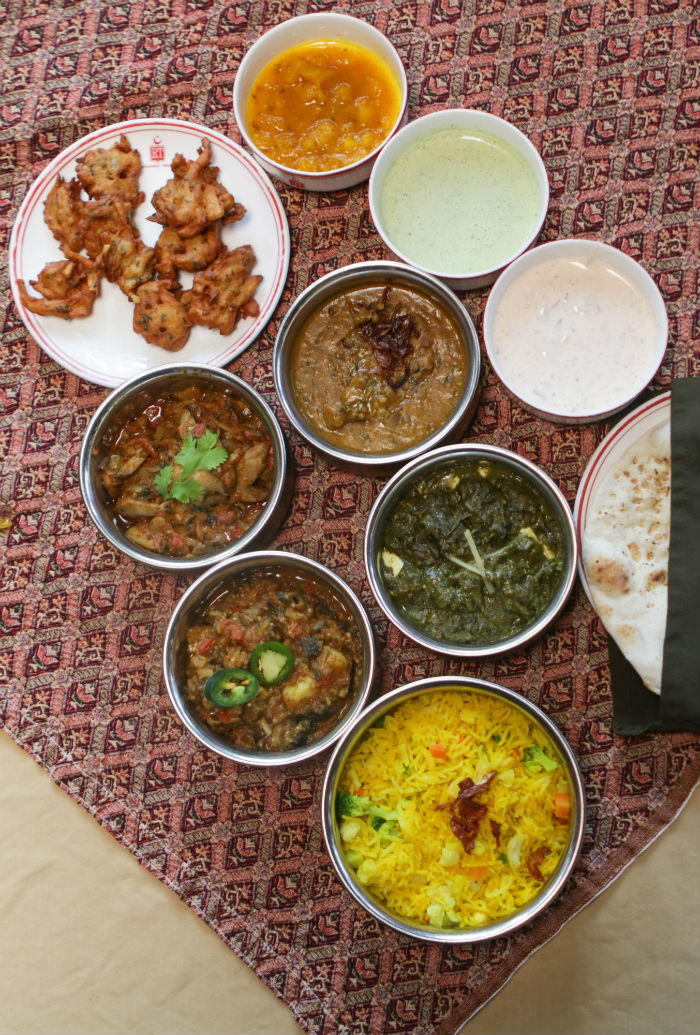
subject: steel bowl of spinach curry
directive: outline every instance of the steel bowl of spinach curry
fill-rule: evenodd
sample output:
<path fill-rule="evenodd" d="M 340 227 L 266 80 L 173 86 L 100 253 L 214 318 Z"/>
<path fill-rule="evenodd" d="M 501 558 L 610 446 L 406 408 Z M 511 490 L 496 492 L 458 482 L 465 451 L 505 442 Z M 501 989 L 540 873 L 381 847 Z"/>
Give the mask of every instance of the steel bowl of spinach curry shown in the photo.
<path fill-rule="evenodd" d="M 477 657 L 517 650 L 541 634 L 563 609 L 575 579 L 577 548 L 570 508 L 554 481 L 533 463 L 502 448 L 490 445 L 460 444 L 439 448 L 407 464 L 384 486 L 369 516 L 365 541 L 365 564 L 372 591 L 387 616 L 405 635 L 431 650 L 462 657 Z"/>

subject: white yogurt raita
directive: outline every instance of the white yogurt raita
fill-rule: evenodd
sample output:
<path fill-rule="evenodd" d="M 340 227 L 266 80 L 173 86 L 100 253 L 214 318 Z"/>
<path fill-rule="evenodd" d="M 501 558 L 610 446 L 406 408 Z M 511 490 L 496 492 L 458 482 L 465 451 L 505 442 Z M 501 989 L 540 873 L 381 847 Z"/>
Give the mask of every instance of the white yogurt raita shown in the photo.
<path fill-rule="evenodd" d="M 489 350 L 497 373 L 519 398 L 536 409 L 563 416 L 579 417 L 610 412 L 635 396 L 654 374 L 659 335 L 658 321 L 642 289 L 609 260 L 582 252 L 536 263 L 515 276 L 498 300 L 491 323 Z"/>

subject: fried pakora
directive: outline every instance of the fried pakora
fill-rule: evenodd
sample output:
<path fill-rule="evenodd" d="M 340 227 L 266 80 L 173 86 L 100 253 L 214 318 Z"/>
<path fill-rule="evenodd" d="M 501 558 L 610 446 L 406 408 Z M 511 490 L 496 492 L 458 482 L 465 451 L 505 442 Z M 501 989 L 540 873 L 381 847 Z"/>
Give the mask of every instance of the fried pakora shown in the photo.
<path fill-rule="evenodd" d="M 38 299 L 28 294 L 24 280 L 18 280 L 18 287 L 23 305 L 30 311 L 38 315 L 52 315 L 67 319 L 89 316 L 92 311 L 93 304 L 99 289 L 99 269 L 97 264 L 88 258 L 77 253 L 67 251 L 68 258 L 47 264 L 30 284 L 42 297 Z"/>
<path fill-rule="evenodd" d="M 102 273 L 134 303 L 133 330 L 148 342 L 169 351 L 177 351 L 185 345 L 193 322 L 229 334 L 241 316 L 259 314 L 259 308 L 252 296 L 263 277 L 250 275 L 257 258 L 249 245 L 230 251 L 220 241 L 220 225 L 240 220 L 246 211 L 218 180 L 219 169 L 211 164 L 211 144 L 204 137 L 193 161 L 178 153 L 171 164 L 173 176 L 153 197 L 155 214 L 149 218 L 163 226 L 155 248 L 146 247 L 132 219 L 134 207 L 144 199 L 138 183 L 142 160 L 124 135 L 110 149 L 89 149 L 76 165 L 76 178 L 68 181 L 58 176 L 48 192 L 44 207 L 44 218 L 67 259 L 47 264 L 31 284 L 41 297 L 30 296 L 23 280 L 18 282 L 21 301 L 30 312 L 68 319 L 90 315 Z M 182 293 L 178 270 L 195 274 L 191 290 Z"/>
<path fill-rule="evenodd" d="M 160 278 L 166 280 L 176 278 L 176 270 L 194 272 L 204 269 L 212 263 L 219 253 L 221 246 L 217 224 L 203 228 L 201 232 L 187 239 L 182 239 L 175 230 L 166 226 L 161 232 L 155 246 L 155 266 Z"/>
<path fill-rule="evenodd" d="M 232 332 L 240 316 L 258 316 L 259 307 L 252 297 L 263 277 L 250 275 L 256 259 L 252 246 L 246 245 L 230 251 L 226 247 L 216 260 L 206 269 L 195 273 L 192 288 L 182 294 L 182 302 L 192 323 L 218 330 L 223 336 Z"/>
<path fill-rule="evenodd" d="M 169 351 L 178 351 L 186 344 L 190 331 L 190 322 L 183 304 L 163 283 L 156 281 L 149 281 L 138 288 L 136 292 L 137 299 L 134 311 L 133 324 L 134 331 L 144 337 L 147 342 Z"/>
<path fill-rule="evenodd" d="M 211 147 L 206 137 L 199 147 L 197 160 L 189 161 L 181 155 L 176 155 L 171 165 L 174 176 L 164 186 L 154 193 L 152 200 L 156 212 L 148 219 L 175 230 L 181 238 L 187 239 L 199 233 L 207 226 L 220 221 L 225 224 L 241 219 L 245 213 L 245 208 L 235 202 L 234 198 L 217 180 L 219 169 L 211 166 Z"/>
<path fill-rule="evenodd" d="M 79 181 L 90 197 L 94 199 L 111 199 L 124 202 L 132 206 L 139 204 L 146 196 L 139 189 L 138 181 L 141 168 L 141 159 L 139 153 L 132 149 L 126 136 L 122 135 L 119 141 L 108 149 L 96 149 L 87 152 L 77 163 L 76 174 Z"/>
<path fill-rule="evenodd" d="M 154 250 L 145 246 L 139 237 L 131 227 L 126 227 L 104 244 L 102 253 L 104 273 L 108 280 L 118 284 L 123 293 L 133 301 L 137 301 L 136 291 L 138 287 L 154 278 Z"/>
<path fill-rule="evenodd" d="M 122 233 L 131 226 L 130 219 L 131 207 L 122 202 L 101 199 L 81 202 L 81 223 L 83 238 L 83 247 L 91 258 L 97 258 L 102 252 L 104 245 L 114 236 Z"/>
<path fill-rule="evenodd" d="M 44 220 L 63 250 L 67 249 L 78 253 L 84 245 L 84 229 L 82 223 L 82 214 L 83 203 L 80 197 L 80 183 L 76 180 L 67 181 L 58 176 L 47 196 L 44 207 Z"/>

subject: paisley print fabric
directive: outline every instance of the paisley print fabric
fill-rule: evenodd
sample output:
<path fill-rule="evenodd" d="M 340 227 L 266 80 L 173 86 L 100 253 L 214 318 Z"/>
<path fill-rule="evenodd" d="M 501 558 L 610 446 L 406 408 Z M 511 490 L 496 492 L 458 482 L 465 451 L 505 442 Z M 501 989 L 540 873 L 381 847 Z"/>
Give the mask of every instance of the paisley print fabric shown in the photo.
<path fill-rule="evenodd" d="M 106 391 L 82 381 L 47 358 L 23 329 L 7 289 L 7 244 L 14 216 L 32 180 L 68 143 L 106 124 L 137 117 L 164 116 L 200 122 L 240 140 L 232 114 L 232 86 L 242 54 L 266 28 L 292 15 L 333 7 L 370 21 L 394 40 L 408 71 L 410 118 L 446 106 L 478 106 L 510 120 L 527 134 L 544 157 L 551 184 L 551 204 L 541 240 L 583 235 L 613 244 L 638 259 L 655 278 L 668 306 L 671 342 L 654 387 L 667 388 L 673 376 L 698 376 L 698 162 L 700 154 L 700 12 L 684 0 L 381 0 L 334 4 L 293 0 L 147 0 L 135 4 L 97 0 L 11 0 L 4 7 L 0 120 L 0 286 L 4 294 L 0 373 L 2 580 L 0 591 L 0 716 L 4 727 L 62 787 L 212 927 L 291 1008 L 302 1026 L 312 1033 L 449 1033 L 498 990 L 516 966 L 622 871 L 678 811 L 698 777 L 697 740 L 686 734 L 615 738 L 604 632 L 579 586 L 555 627 L 523 653 L 477 665 L 439 658 L 413 645 L 388 624 L 372 599 L 362 565 L 363 524 L 382 482 L 331 468 L 291 432 L 274 394 L 270 360 L 276 329 L 291 300 L 319 275 L 350 262 L 387 255 L 369 217 L 366 185 L 328 195 L 279 188 L 292 233 L 292 263 L 282 300 L 264 334 L 230 368 L 260 389 L 280 417 L 294 455 L 296 481 L 293 507 L 272 545 L 310 555 L 339 572 L 361 596 L 374 624 L 382 666 L 382 690 L 422 676 L 461 672 L 502 682 L 542 706 L 565 733 L 580 761 L 586 785 L 588 816 L 581 860 L 566 890 L 540 920 L 512 936 L 472 948 L 440 949 L 398 936 L 368 917 L 343 890 L 324 850 L 318 809 L 324 758 L 275 773 L 239 767 L 201 749 L 182 727 L 170 705 L 161 676 L 160 652 L 168 615 L 190 579 L 155 573 L 119 555 L 94 531 L 82 504 L 76 471 L 81 435 Z M 573 503 L 581 472 L 608 425 L 559 426 L 534 418 L 511 401 L 486 364 L 478 413 L 465 438 L 512 448 L 545 467 Z M 462 296 L 479 329 L 487 291 Z"/>

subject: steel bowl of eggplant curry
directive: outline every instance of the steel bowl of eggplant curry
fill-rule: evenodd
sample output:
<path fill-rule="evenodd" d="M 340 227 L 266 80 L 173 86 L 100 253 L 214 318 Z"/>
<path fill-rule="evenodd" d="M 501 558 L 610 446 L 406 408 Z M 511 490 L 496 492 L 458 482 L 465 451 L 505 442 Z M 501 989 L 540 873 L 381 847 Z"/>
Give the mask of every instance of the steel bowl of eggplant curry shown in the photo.
<path fill-rule="evenodd" d="M 206 572 L 190 587 L 177 604 L 166 633 L 163 662 L 167 690 L 180 720 L 199 741 L 222 756 L 255 766 L 280 765 L 300 761 L 324 750 L 343 733 L 367 701 L 375 676 L 375 651 L 371 627 L 360 601 L 346 583 L 325 566 L 303 556 L 281 551 L 256 551 L 227 560 Z"/>

